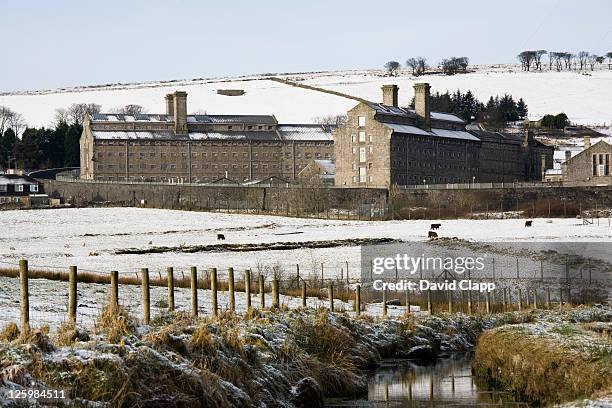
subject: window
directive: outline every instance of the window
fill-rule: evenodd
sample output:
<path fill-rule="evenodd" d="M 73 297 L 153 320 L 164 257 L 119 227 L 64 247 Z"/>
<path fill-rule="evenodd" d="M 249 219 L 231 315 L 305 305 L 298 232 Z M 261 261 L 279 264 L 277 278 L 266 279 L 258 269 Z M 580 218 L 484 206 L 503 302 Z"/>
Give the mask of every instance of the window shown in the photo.
<path fill-rule="evenodd" d="M 366 168 L 364 167 L 360 167 L 359 170 L 359 182 L 364 183 L 362 182 L 366 182 Z"/>
<path fill-rule="evenodd" d="M 361 143 L 365 143 L 366 141 L 366 135 L 364 131 L 360 131 L 359 134 L 359 142 Z"/>
<path fill-rule="evenodd" d="M 30 185 L 30 192 L 38 192 L 38 185 L 34 184 Z"/>
<path fill-rule="evenodd" d="M 352 143 L 355 143 L 356 139 L 355 135 L 351 135 L 351 139 Z"/>
<path fill-rule="evenodd" d="M 363 127 L 365 126 L 365 122 L 366 120 L 365 116 L 359 116 L 358 119 L 358 125 L 359 127 Z"/>
<path fill-rule="evenodd" d="M 7 185 L 5 184 L 0 184 L 0 192 L 6 192 L 7 190 Z"/>
<path fill-rule="evenodd" d="M 23 192 L 24 188 L 22 184 L 16 184 L 15 187 L 15 191 L 18 192 Z"/>
<path fill-rule="evenodd" d="M 359 147 L 359 159 L 360 163 L 362 163 L 366 161 L 366 149 L 365 147 L 361 147 L 360 149 Z"/>

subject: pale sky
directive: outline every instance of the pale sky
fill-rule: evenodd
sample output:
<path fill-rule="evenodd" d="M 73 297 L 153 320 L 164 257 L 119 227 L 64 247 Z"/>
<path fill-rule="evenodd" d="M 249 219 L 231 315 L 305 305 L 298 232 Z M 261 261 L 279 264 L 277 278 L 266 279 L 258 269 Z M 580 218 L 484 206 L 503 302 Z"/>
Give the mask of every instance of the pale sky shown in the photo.
<path fill-rule="evenodd" d="M 612 2 L 608 0 L 514 0 L 367 1 L 355 0 L 264 1 L 172 1 L 109 0 L 96 2 L 57 0 L 49 1 L 7 0 L 0 3 L 0 35 L 3 50 L 0 62 L 0 91 L 31 90 L 117 82 L 133 82 L 247 74 L 371 68 L 380 68 L 388 60 L 404 61 L 411 56 L 425 56 L 433 66 L 443 57 L 467 55 L 472 63 L 500 63 L 517 62 L 515 57 L 522 49 L 541 49 L 571 51 L 587 50 L 599 54 L 612 51 Z"/>

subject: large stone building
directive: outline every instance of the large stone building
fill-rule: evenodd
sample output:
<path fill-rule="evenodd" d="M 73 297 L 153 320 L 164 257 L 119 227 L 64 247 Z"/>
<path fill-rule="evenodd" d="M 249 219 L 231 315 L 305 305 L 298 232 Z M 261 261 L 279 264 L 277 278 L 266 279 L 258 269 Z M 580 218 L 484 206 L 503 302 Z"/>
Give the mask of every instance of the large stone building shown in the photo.
<path fill-rule="evenodd" d="M 85 116 L 83 133 L 81 139 L 81 178 L 109 181 L 132 181 L 206 183 L 225 178 L 241 182 L 262 179 L 275 176 L 290 180 L 296 179 L 299 172 L 315 159 L 333 159 L 332 127 L 325 125 L 303 124 L 279 124 L 274 116 L 260 115 L 187 115 L 187 95 L 184 91 L 166 95 L 166 113 L 125 115 L 117 114 L 96 114 Z"/>
<path fill-rule="evenodd" d="M 335 184 L 339 186 L 373 186 L 384 187 L 399 185 L 543 180 L 544 169 L 552 167 L 553 149 L 535 140 L 528 131 L 524 137 L 480 130 L 468 130 L 463 120 L 452 114 L 429 112 L 429 83 L 415 84 L 415 109 L 398 107 L 398 87 L 394 85 L 383 85 L 383 103 L 363 101 L 349 111 L 346 124 L 334 130 Z"/>
<path fill-rule="evenodd" d="M 590 138 L 585 137 L 585 143 L 584 150 L 572 157 L 570 150 L 566 154 L 566 159 L 562 166 L 562 180 L 565 182 L 599 185 L 608 185 L 612 183 L 612 171 L 611 167 L 612 145 L 602 140 L 592 145 L 590 143 Z"/>

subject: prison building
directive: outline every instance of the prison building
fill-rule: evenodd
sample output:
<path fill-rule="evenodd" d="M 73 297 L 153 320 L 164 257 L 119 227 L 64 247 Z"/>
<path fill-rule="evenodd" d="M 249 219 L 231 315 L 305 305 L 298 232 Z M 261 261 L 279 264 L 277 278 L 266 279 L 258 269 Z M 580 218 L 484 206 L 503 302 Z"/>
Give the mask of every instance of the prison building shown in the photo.
<path fill-rule="evenodd" d="M 388 187 L 394 185 L 408 185 L 537 180 L 543 180 L 542 168 L 552 167 L 553 149 L 538 142 L 529 134 L 524 142 L 513 137 L 484 132 L 474 132 L 467 129 L 465 121 L 455 115 L 429 111 L 430 87 L 428 83 L 416 83 L 415 87 L 414 110 L 398 106 L 398 86 L 385 84 L 382 88 L 382 103 L 363 101 L 348 112 L 346 123 L 334 130 L 335 182 L 336 186 L 355 186 Z"/>
<path fill-rule="evenodd" d="M 93 180 L 118 181 L 208 183 L 223 178 L 240 182 L 265 179 L 274 176 L 289 180 L 295 180 L 300 171 L 312 161 L 322 159 L 333 160 L 333 149 L 332 126 L 313 124 L 279 124 L 273 115 L 187 115 L 187 93 L 178 91 L 165 97 L 166 113 L 125 115 L 117 114 L 92 114 L 85 117 L 80 145 L 81 178 Z"/>
<path fill-rule="evenodd" d="M 600 185 L 610 185 L 612 182 L 612 159 L 612 145 L 603 140 L 591 145 L 590 137 L 585 137 L 584 150 L 572 157 L 570 151 L 567 151 L 565 161 L 562 165 L 562 178 L 564 182 L 571 182 L 583 184 Z"/>

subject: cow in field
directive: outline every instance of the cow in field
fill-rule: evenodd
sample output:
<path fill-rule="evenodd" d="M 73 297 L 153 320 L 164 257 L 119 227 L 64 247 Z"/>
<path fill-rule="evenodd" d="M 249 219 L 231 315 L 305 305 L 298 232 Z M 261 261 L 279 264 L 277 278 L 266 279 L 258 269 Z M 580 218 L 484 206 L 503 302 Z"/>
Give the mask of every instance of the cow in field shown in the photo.
<path fill-rule="evenodd" d="M 433 231 L 429 231 L 428 233 L 428 237 L 431 241 L 432 240 L 438 239 L 438 235 L 437 233 Z"/>
<path fill-rule="evenodd" d="M 439 223 L 434 223 L 433 225 L 432 223 L 430 229 L 432 230 L 436 230 L 440 228 L 441 226 L 441 224 Z"/>
<path fill-rule="evenodd" d="M 530 220 L 526 220 L 528 221 L 525 221 L 525 227 L 532 227 L 532 222 L 534 221 Z"/>
<path fill-rule="evenodd" d="M 225 240 L 225 238 L 224 234 L 217 234 L 217 240 Z"/>

